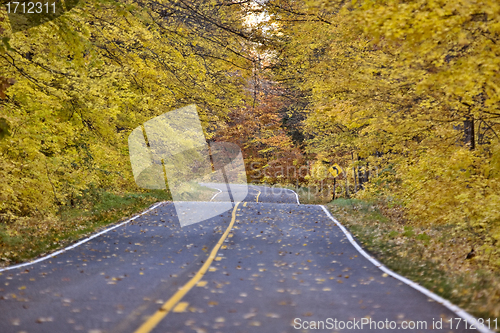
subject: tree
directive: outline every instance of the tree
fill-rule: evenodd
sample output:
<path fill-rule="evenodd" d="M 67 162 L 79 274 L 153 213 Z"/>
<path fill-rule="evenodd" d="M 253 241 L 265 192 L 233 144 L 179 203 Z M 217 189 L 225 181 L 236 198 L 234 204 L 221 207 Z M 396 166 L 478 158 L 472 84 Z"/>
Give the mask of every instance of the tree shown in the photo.
<path fill-rule="evenodd" d="M 481 2 L 411 1 L 388 0 L 355 2 L 333 1 L 309 1 L 302 3 L 283 1 L 271 1 L 266 5 L 279 29 L 274 36 L 280 46 L 274 72 L 279 82 L 289 82 L 306 94 L 309 102 L 305 126 L 308 136 L 306 151 L 337 159 L 348 166 L 352 153 L 360 159 L 351 165 L 377 166 L 380 172 L 361 194 L 384 193 L 399 198 L 413 217 L 413 223 L 449 223 L 476 230 L 484 247 L 494 250 L 500 236 L 497 193 L 500 188 L 498 163 L 499 141 L 499 77 L 498 46 L 500 6 L 492 1 Z"/>
<path fill-rule="evenodd" d="M 56 19 L 24 31 L 13 33 L 9 29 L 7 20 L 1 21 L 5 36 L 0 54 L 2 77 L 15 79 L 16 83 L 6 90 L 6 99 L 2 100 L 2 111 L 0 147 L 1 193 L 0 214 L 3 220 L 14 220 L 18 217 L 36 214 L 52 214 L 62 205 L 69 205 L 92 188 L 106 188 L 116 191 L 134 188 L 128 160 L 126 140 L 129 131 L 155 116 L 187 104 L 197 103 L 208 136 L 227 118 L 227 114 L 240 103 L 244 93 L 242 83 L 252 65 L 242 52 L 248 39 L 237 20 L 246 14 L 242 7 L 224 3 L 205 2 L 200 6 L 194 7 L 192 2 L 168 2 L 162 5 L 151 2 L 117 2 L 96 0 L 83 3 Z"/>

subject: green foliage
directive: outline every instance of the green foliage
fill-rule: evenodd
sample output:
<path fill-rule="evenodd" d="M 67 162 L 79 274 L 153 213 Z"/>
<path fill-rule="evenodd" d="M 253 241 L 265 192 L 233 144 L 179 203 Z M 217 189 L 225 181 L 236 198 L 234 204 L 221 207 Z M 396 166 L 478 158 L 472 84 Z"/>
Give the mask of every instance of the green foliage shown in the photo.
<path fill-rule="evenodd" d="M 9 235 L 8 231 L 6 230 L 4 226 L 0 225 L 0 244 L 5 244 L 8 246 L 14 246 L 20 243 L 20 241 L 18 237 L 13 236 Z"/>
<path fill-rule="evenodd" d="M 394 231 L 390 231 L 388 235 L 389 238 L 392 239 L 399 235 L 399 233 L 398 232 L 393 230 Z"/>
<path fill-rule="evenodd" d="M 416 239 L 424 242 L 424 243 L 428 244 L 430 240 L 430 238 L 425 232 L 420 234 L 419 234 L 414 238 Z"/>
<path fill-rule="evenodd" d="M 10 127 L 6 119 L 4 118 L 0 118 L 0 140 L 10 135 Z"/>
<path fill-rule="evenodd" d="M 415 232 L 414 232 L 412 227 L 410 226 L 405 226 L 404 228 L 404 232 L 402 234 L 403 236 L 408 237 L 413 237 L 415 234 Z"/>

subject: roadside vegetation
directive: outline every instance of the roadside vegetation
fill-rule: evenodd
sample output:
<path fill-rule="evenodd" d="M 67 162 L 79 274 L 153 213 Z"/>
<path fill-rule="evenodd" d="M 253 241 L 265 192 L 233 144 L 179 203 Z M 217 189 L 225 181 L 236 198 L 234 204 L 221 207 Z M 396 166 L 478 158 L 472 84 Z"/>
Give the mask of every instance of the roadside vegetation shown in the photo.
<path fill-rule="evenodd" d="M 372 201 L 344 198 L 330 202 L 327 206 L 331 212 L 342 224 L 346 226 L 362 245 L 366 249 L 380 261 L 394 271 L 416 282 L 460 307 L 479 318 L 498 318 L 500 314 L 500 276 L 496 267 L 491 261 L 492 256 L 484 253 L 469 255 L 470 259 L 466 259 L 473 245 L 472 237 L 465 237 L 458 225 L 417 225 L 409 223 L 400 207 L 389 204 L 385 201 Z"/>
<path fill-rule="evenodd" d="M 134 193 L 115 194 L 107 191 L 96 190 L 87 192 L 72 207 L 65 207 L 55 214 L 50 216 L 31 216 L 20 219 L 14 224 L 3 225 L 0 231 L 0 266 L 5 266 L 26 261 L 47 254 L 72 243 L 114 223 L 125 220 L 157 202 L 171 200 L 171 195 L 167 191 L 157 190 Z"/>
<path fill-rule="evenodd" d="M 332 201 L 331 189 L 320 190 L 314 187 L 296 187 L 278 184 L 273 187 L 286 188 L 297 192 L 301 204 L 321 204 L 326 206 L 337 220 L 347 227 L 360 245 L 378 260 L 395 272 L 416 282 L 477 317 L 492 320 L 500 317 L 500 275 L 493 254 L 476 247 L 478 235 L 455 224 L 439 225 L 418 224 L 408 219 L 408 213 L 402 205 L 391 201 L 391 198 L 376 198 L 366 199 L 340 197 Z M 360 192 L 357 196 L 365 195 Z"/>
<path fill-rule="evenodd" d="M 172 196 L 168 190 L 146 190 L 124 193 L 114 193 L 100 189 L 92 188 L 76 200 L 72 206 L 64 206 L 56 214 L 48 216 L 35 216 L 19 219 L 17 223 L 4 225 L 0 231 L 0 267 L 29 260 L 57 250 L 111 225 L 125 220 L 142 211 L 153 204 L 164 201 L 172 201 Z M 189 193 L 196 193 L 196 197 L 190 196 L 183 199 L 189 201 L 208 201 L 217 191 L 213 189 L 198 185 L 191 185 L 197 187 L 195 192 L 192 188 Z"/>

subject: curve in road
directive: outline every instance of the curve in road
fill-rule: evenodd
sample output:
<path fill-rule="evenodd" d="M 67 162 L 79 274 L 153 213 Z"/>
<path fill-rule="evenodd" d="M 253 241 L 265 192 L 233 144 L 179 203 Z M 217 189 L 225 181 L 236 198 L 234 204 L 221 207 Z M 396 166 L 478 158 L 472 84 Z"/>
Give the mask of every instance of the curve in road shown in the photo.
<path fill-rule="evenodd" d="M 130 220 L 109 229 L 42 260 L 3 270 L 0 276 L 0 332 L 6 332 L 155 332 L 340 332 L 350 328 L 361 332 L 382 331 L 434 332 L 470 332 L 475 330 L 464 325 L 464 316 L 473 324 L 473 317 L 411 282 L 388 270 L 362 250 L 345 228 L 332 217 L 324 207 L 316 205 L 298 205 L 296 192 L 251 186 L 247 198 L 232 210 L 200 223 L 180 228 L 172 203 L 160 203 Z M 483 328 L 475 331 L 491 332 Z"/>

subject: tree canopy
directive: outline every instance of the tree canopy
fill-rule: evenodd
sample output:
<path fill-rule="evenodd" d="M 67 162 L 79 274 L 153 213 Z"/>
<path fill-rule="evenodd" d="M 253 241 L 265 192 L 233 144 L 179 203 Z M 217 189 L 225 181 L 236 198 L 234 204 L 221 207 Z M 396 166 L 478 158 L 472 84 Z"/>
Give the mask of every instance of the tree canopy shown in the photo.
<path fill-rule="evenodd" d="M 387 195 L 407 208 L 414 223 L 438 223 L 459 225 L 464 229 L 475 229 L 477 244 L 483 244 L 486 251 L 497 251 L 500 238 L 500 178 L 499 105 L 500 7 L 495 1 L 389 1 L 304 1 L 270 1 L 266 7 L 277 27 L 274 36 L 280 46 L 274 62 L 270 67 L 277 81 L 301 91 L 307 96 L 308 106 L 305 112 L 304 131 L 307 135 L 306 152 L 338 162 L 346 167 L 361 167 L 372 177 L 359 196 Z"/>
<path fill-rule="evenodd" d="M 0 57 L 2 72 L 2 92 L 15 81 L 2 98 L 0 125 L 2 129 L 0 148 L 2 180 L 0 184 L 0 211 L 3 221 L 36 213 L 45 214 L 70 203 L 91 187 L 125 189 L 132 186 L 126 141 L 129 132 L 150 118 L 184 105 L 197 103 L 208 137 L 226 119 L 229 111 L 240 105 L 245 94 L 242 87 L 251 62 L 245 54 L 246 42 L 253 37 L 245 35 L 242 23 L 242 11 L 229 3 L 179 1 L 162 3 L 154 2 L 120 2 L 92 0 L 83 3 L 56 19 L 42 25 L 12 34 L 3 10 L 2 32 L 4 36 Z"/>
<path fill-rule="evenodd" d="M 130 170 L 126 141 L 128 134 L 145 121 L 163 113 L 193 103 L 198 105 L 206 136 L 211 140 L 236 142 L 244 150 L 249 180 L 314 185 L 324 180 L 312 171 L 333 162 L 344 168 L 345 196 L 382 197 L 405 208 L 412 223 L 451 224 L 459 226 L 458 232 L 471 229 L 475 243 L 497 255 L 500 238 L 500 43 L 500 5 L 495 1 L 364 0 L 360 1 L 323 0 L 217 1 L 208 0 L 136 1 L 86 0 L 54 20 L 18 32 L 11 30 L 6 12 L 1 11 L 0 84 L 0 220 L 14 222 L 28 216 L 53 214 L 62 206 L 67 206 L 94 188 L 108 188 L 117 191 L 137 190 Z M 300 168 L 305 167 L 310 176 L 297 175 Z"/>

